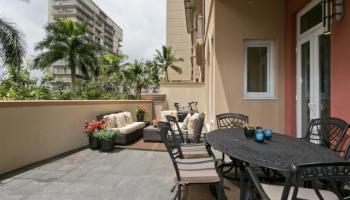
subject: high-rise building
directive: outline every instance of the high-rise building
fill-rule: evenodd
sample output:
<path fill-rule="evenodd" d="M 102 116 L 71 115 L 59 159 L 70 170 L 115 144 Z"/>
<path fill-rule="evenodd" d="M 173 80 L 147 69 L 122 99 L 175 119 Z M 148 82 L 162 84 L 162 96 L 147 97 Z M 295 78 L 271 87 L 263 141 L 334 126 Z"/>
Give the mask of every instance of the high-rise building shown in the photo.
<path fill-rule="evenodd" d="M 54 22 L 55 19 L 70 19 L 87 25 L 87 33 L 89 37 L 92 41 L 96 42 L 102 45 L 105 50 L 112 53 L 120 53 L 121 43 L 123 40 L 123 30 L 109 17 L 91 0 L 49 0 L 49 6 L 48 10 L 49 22 Z M 49 68 L 49 71 L 54 74 L 56 83 L 60 82 L 60 85 L 69 85 L 71 81 L 70 75 L 70 69 L 64 61 L 58 61 Z M 81 79 L 85 78 L 78 68 L 77 71 L 77 78 Z"/>

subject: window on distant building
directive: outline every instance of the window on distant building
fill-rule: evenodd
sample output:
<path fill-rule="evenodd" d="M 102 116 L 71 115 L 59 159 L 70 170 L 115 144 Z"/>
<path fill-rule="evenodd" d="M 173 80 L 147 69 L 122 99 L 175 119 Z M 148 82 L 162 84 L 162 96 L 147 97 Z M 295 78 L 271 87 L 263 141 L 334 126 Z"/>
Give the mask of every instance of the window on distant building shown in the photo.
<path fill-rule="evenodd" d="M 244 98 L 274 98 L 274 43 L 273 41 L 245 40 L 244 55 Z"/>

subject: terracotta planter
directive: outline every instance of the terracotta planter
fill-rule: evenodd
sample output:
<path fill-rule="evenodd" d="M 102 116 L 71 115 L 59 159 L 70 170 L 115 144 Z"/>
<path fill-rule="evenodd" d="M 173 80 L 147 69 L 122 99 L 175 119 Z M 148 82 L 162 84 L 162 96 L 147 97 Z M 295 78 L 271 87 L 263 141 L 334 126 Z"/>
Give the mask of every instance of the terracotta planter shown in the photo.
<path fill-rule="evenodd" d="M 99 149 L 100 147 L 100 141 L 95 137 L 91 134 L 88 138 L 89 138 L 89 143 L 90 149 L 95 150 Z"/>
<path fill-rule="evenodd" d="M 137 115 L 137 121 L 139 122 L 143 122 L 144 121 L 145 113 L 143 112 L 138 112 Z"/>

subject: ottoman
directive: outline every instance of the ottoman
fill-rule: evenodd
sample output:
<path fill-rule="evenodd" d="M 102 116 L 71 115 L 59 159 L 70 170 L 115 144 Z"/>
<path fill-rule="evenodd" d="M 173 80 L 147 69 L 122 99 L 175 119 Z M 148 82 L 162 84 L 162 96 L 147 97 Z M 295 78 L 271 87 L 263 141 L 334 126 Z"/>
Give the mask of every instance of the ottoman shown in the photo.
<path fill-rule="evenodd" d="M 143 138 L 144 142 L 162 142 L 161 136 L 160 135 L 160 131 L 158 127 L 155 127 L 151 125 L 152 126 L 149 126 L 143 129 Z"/>

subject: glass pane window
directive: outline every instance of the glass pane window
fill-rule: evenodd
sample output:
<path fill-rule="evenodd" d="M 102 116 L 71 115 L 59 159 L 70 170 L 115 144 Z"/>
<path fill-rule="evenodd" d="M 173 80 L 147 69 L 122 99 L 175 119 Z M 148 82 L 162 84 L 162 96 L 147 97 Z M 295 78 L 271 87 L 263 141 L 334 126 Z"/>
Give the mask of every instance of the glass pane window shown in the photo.
<path fill-rule="evenodd" d="M 323 12 L 323 8 L 322 3 L 319 3 L 303 15 L 301 16 L 300 21 L 300 34 L 302 34 L 304 33 L 315 26 L 321 23 L 322 21 Z"/>
<path fill-rule="evenodd" d="M 267 92 L 267 79 L 268 51 L 268 47 L 248 47 L 247 52 L 247 69 L 248 75 L 247 80 L 248 88 L 248 92 Z"/>
<path fill-rule="evenodd" d="M 245 89 L 244 93 L 246 98 L 269 98 L 274 97 L 274 77 L 273 73 L 274 69 L 273 63 L 274 57 L 274 43 L 271 41 L 257 41 L 254 40 L 250 41 L 246 41 L 245 44 Z"/>

